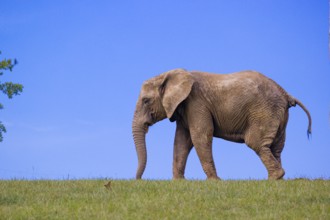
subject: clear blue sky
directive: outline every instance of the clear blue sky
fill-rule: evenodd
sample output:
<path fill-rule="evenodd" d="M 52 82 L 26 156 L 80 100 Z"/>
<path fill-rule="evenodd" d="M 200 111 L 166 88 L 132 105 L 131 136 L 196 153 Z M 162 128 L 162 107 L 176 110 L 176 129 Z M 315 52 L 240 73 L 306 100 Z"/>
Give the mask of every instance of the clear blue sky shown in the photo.
<path fill-rule="evenodd" d="M 131 134 L 131 122 L 136 102 L 142 82 L 151 77 L 174 68 L 182 68 L 221 73 L 226 73 L 249 69 L 257 70 L 274 79 L 292 95 L 301 100 L 310 111 L 313 119 L 313 136 L 309 142 L 306 133 L 308 122 L 306 115 L 299 107 L 290 109 L 286 146 L 282 155 L 286 178 L 330 178 L 330 172 L 330 64 L 328 46 L 329 25 L 328 20 L 328 0 L 236 1 L 197 0 L 167 1 L 90 1 L 27 1 L 3 0 L 0 6 L 0 58 L 17 58 L 19 62 L 12 73 L 7 73 L 5 79 L 21 83 L 25 86 L 23 94 L 11 100 L 2 95 L 1 100 L 5 107 L 0 113 L 0 118 L 8 130 L 0 147 L 0 179 L 24 178 L 29 179 L 106 178 L 130 179 L 135 177 L 137 158 Z M 215 162 L 219 176 L 224 179 L 267 179 L 266 170 L 255 153 L 243 144 L 237 144 L 215 138 L 213 146 Z M 148 163 L 143 177 L 150 179 L 172 179 L 172 156 L 175 124 L 165 120 L 153 126 L 147 136 Z M 194 150 L 188 159 L 186 177 L 190 179 L 206 179 Z"/>

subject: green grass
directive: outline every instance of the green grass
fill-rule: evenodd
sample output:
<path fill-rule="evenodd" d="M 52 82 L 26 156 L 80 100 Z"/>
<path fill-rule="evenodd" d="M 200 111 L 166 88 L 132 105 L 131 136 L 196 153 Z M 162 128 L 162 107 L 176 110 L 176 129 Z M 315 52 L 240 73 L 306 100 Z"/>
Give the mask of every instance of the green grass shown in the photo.
<path fill-rule="evenodd" d="M 275 181 L 132 181 L 112 180 L 111 189 L 107 190 L 104 185 L 108 180 L 84 180 L 50 181 L 45 180 L 35 181 L 24 181 L 18 180 L 0 181 L 0 219 L 138 219 L 330 219 L 330 180 L 312 180 L 301 179 L 297 180 Z"/>

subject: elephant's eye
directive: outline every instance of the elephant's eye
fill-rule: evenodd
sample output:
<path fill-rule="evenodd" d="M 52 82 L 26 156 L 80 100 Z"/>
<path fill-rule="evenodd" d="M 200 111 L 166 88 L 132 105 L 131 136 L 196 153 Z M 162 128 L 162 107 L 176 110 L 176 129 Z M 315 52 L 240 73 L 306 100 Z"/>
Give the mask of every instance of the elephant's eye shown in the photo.
<path fill-rule="evenodd" d="M 142 100 L 144 105 L 148 105 L 150 103 L 150 99 L 148 98 L 143 98 L 143 100 Z"/>

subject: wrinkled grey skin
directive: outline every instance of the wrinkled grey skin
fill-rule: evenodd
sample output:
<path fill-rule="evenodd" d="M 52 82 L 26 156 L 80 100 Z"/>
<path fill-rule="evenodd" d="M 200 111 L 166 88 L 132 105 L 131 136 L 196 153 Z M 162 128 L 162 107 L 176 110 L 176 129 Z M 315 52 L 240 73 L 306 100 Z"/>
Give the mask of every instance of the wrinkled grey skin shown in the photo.
<path fill-rule="evenodd" d="M 174 145 L 173 166 L 173 179 L 183 179 L 187 158 L 194 145 L 204 171 L 208 179 L 218 179 L 212 153 L 212 138 L 216 137 L 239 143 L 245 143 L 256 152 L 268 171 L 268 179 L 281 179 L 285 173 L 281 163 L 281 153 L 283 149 L 285 140 L 285 132 L 288 119 L 288 109 L 297 104 L 306 112 L 309 122 L 307 134 L 311 134 L 311 117 L 308 111 L 301 102 L 291 96 L 274 81 L 255 71 L 245 71 L 229 74 L 213 74 L 201 72 L 191 72 L 181 69 L 175 69 L 145 81 L 143 85 L 137 102 L 132 125 L 132 130 L 138 158 L 138 169 L 135 177 L 140 180 L 146 166 L 147 157 L 145 137 L 149 127 L 157 122 L 166 118 L 176 122 L 176 129 Z"/>

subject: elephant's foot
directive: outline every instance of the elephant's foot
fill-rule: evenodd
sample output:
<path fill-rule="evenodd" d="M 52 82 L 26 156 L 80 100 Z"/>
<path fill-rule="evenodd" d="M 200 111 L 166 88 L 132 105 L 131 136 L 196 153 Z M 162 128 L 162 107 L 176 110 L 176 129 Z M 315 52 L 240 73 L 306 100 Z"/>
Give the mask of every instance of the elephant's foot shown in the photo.
<path fill-rule="evenodd" d="M 173 180 L 185 180 L 185 177 L 183 176 L 173 176 Z"/>
<path fill-rule="evenodd" d="M 210 176 L 212 177 L 207 177 L 207 180 L 222 180 L 217 176 Z"/>
<path fill-rule="evenodd" d="M 269 174 L 268 179 L 271 180 L 277 180 L 282 179 L 285 174 L 285 173 L 284 169 L 280 168 L 281 169 L 276 170 Z"/>

